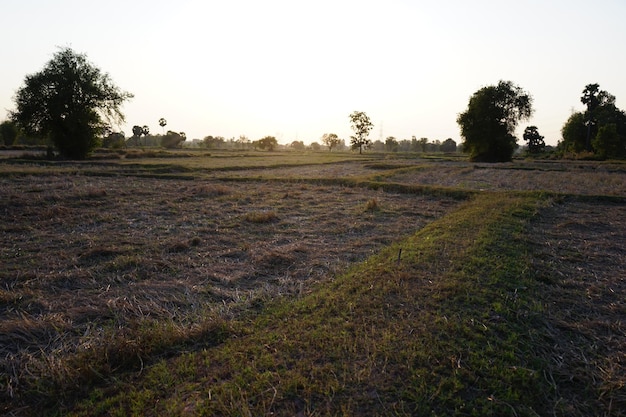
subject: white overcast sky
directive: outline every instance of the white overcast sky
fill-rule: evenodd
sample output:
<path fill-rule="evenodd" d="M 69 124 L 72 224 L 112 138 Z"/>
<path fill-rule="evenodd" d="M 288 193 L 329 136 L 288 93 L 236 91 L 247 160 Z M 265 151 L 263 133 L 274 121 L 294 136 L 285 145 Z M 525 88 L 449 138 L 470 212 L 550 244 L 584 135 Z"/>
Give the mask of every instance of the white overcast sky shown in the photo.
<path fill-rule="evenodd" d="M 347 140 L 350 134 L 348 115 L 355 110 L 367 112 L 375 126 L 370 137 L 408 139 L 413 136 L 444 140 L 449 137 L 461 141 L 455 117 L 466 109 L 469 97 L 479 88 L 505 80 L 512 81 L 534 96 L 535 116 L 519 126 L 518 137 L 525 126 L 536 125 L 551 145 L 560 140 L 560 129 L 573 110 L 582 110 L 580 95 L 586 84 L 595 83 L 617 97 L 618 108 L 626 109 L 626 0 L 471 0 L 313 0 L 177 0 L 110 0 L 103 2 L 79 0 L 0 0 L 0 41 L 3 47 L 0 68 L 0 120 L 6 118 L 6 111 L 14 108 L 13 97 L 26 75 L 40 71 L 60 47 L 70 46 L 108 74 L 119 87 L 136 95 L 122 107 L 128 122 L 120 127 L 129 136 L 133 125 L 148 125 L 154 133 L 162 132 L 157 121 L 163 116 L 168 122 L 166 129 L 186 132 L 188 139 L 210 136 L 237 137 L 244 134 L 253 140 L 272 134 L 282 143 L 300 140 L 309 143 L 332 131 Z"/>

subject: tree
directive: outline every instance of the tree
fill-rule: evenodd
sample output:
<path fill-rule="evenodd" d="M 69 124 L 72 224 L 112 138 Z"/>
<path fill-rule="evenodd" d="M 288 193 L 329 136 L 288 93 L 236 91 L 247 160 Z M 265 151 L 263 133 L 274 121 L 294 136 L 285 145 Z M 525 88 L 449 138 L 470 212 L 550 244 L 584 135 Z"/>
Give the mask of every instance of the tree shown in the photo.
<path fill-rule="evenodd" d="M 145 124 L 142 128 L 142 133 L 141 133 L 144 137 L 144 145 L 146 145 L 148 144 L 147 139 L 150 133 L 150 130 L 148 126 L 146 125 Z"/>
<path fill-rule="evenodd" d="M 467 110 L 458 116 L 457 121 L 461 129 L 461 135 L 465 139 L 462 145 L 463 151 L 469 153 L 471 161 L 496 162 L 510 161 L 517 146 L 517 140 L 513 134 L 519 121 L 529 119 L 533 112 L 532 103 L 532 97 L 510 81 L 500 81 L 498 85 L 484 87 L 474 93 L 469 102 Z"/>
<path fill-rule="evenodd" d="M 125 120 L 120 108 L 124 101 L 133 97 L 130 93 L 122 91 L 112 82 L 108 74 L 104 74 L 96 67 L 88 61 L 86 55 L 77 53 L 69 48 L 61 48 L 39 73 L 26 76 L 24 86 L 17 91 L 15 98 L 16 110 L 11 113 L 11 118 L 28 134 L 50 138 L 62 156 L 73 159 L 83 159 L 98 145 L 98 137 L 114 123 L 121 123 Z"/>
<path fill-rule="evenodd" d="M 623 156 L 624 154 L 623 146 L 618 133 L 616 124 L 610 123 L 611 124 L 606 124 L 600 127 L 594 139 L 592 145 L 599 158 L 605 159 L 612 156 Z"/>
<path fill-rule="evenodd" d="M 530 126 L 525 128 L 523 135 L 523 139 L 527 142 L 528 152 L 534 154 L 542 152 L 545 147 L 544 136 L 540 135 L 536 126 Z"/>
<path fill-rule="evenodd" d="M 278 143 L 276 138 L 272 136 L 267 136 L 257 141 L 258 147 L 261 149 L 266 149 L 272 152 L 277 145 L 278 147 Z"/>
<path fill-rule="evenodd" d="M 392 136 L 390 136 L 386 138 L 385 143 L 385 150 L 389 152 L 397 152 L 399 147 L 399 144 L 396 138 Z"/>
<path fill-rule="evenodd" d="M 561 130 L 562 140 L 557 146 L 563 151 L 577 153 L 584 151 L 586 147 L 587 127 L 584 118 L 584 114 L 581 112 L 573 112 L 564 125 Z"/>
<path fill-rule="evenodd" d="M 354 136 L 351 136 L 351 141 L 352 149 L 359 149 L 359 153 L 361 154 L 364 147 L 367 148 L 370 143 L 368 136 L 373 126 L 368 116 L 363 112 L 355 111 L 349 116 L 351 124 L 351 127 L 355 134 Z"/>
<path fill-rule="evenodd" d="M 214 137 L 210 135 L 203 138 L 203 144 L 207 149 L 219 148 L 223 146 L 225 142 L 225 138 L 220 136 Z"/>
<path fill-rule="evenodd" d="M 18 135 L 18 129 L 15 123 L 11 120 L 7 120 L 0 123 L 0 137 L 6 146 L 10 146 L 14 144 L 16 139 Z"/>
<path fill-rule="evenodd" d="M 250 141 L 247 136 L 241 134 L 237 140 L 237 142 L 241 148 L 242 149 L 243 149 L 247 148 L 250 142 Z"/>
<path fill-rule="evenodd" d="M 106 148 L 112 148 L 117 149 L 125 147 L 125 138 L 123 132 L 112 132 L 103 138 L 102 146 Z"/>
<path fill-rule="evenodd" d="M 587 151 L 593 151 L 592 140 L 597 134 L 601 126 L 598 125 L 601 117 L 600 113 L 607 108 L 615 108 L 615 97 L 607 92 L 599 89 L 599 84 L 595 83 L 596 84 L 588 84 L 583 91 L 580 101 L 588 107 L 584 115 L 586 128 L 586 136 L 585 147 Z"/>
<path fill-rule="evenodd" d="M 451 138 L 447 138 L 449 139 L 444 140 L 440 146 L 440 151 L 446 153 L 452 153 L 456 152 L 457 148 L 457 143 Z"/>
<path fill-rule="evenodd" d="M 309 146 L 311 150 L 315 151 L 319 151 L 321 149 L 321 145 L 320 144 L 316 142 L 312 142 Z"/>
<path fill-rule="evenodd" d="M 586 105 L 586 112 L 574 112 L 568 119 L 561 130 L 562 138 L 558 146 L 561 151 L 578 153 L 583 151 L 594 152 L 599 158 L 611 158 L 616 157 L 620 158 L 626 156 L 626 113 L 615 106 L 615 96 L 599 88 L 599 84 L 588 84 L 582 92 L 581 102 Z"/>
<path fill-rule="evenodd" d="M 323 144 L 329 148 L 329 151 L 332 151 L 333 147 L 334 147 L 338 146 L 341 142 L 341 141 L 336 134 L 332 133 L 324 133 L 321 139 L 322 144 Z"/>
<path fill-rule="evenodd" d="M 305 150 L 306 148 L 306 147 L 303 141 L 292 141 L 292 142 L 289 146 L 293 149 L 299 151 Z"/>
<path fill-rule="evenodd" d="M 160 118 L 158 122 L 160 126 L 161 126 L 163 131 L 164 131 L 164 127 L 168 124 L 167 123 L 166 119 L 162 118 Z"/>
<path fill-rule="evenodd" d="M 420 148 L 421 152 L 425 153 L 427 149 L 428 142 L 428 138 L 422 137 L 417 142 Z"/>
<path fill-rule="evenodd" d="M 162 137 L 161 142 L 161 146 L 169 149 L 178 148 L 182 147 L 182 142 L 186 141 L 186 135 L 183 131 L 179 133 L 171 131 L 168 131 L 167 134 Z"/>
<path fill-rule="evenodd" d="M 143 134 L 143 128 L 140 126 L 136 125 L 132 127 L 133 137 L 138 138 Z"/>

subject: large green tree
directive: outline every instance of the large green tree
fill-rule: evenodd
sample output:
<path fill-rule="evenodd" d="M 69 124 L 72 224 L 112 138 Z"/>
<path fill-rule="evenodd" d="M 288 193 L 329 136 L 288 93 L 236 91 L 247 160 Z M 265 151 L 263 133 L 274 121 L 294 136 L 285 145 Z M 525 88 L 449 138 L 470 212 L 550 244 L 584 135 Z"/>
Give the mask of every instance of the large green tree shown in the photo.
<path fill-rule="evenodd" d="M 114 124 L 119 124 L 125 120 L 120 108 L 125 100 L 132 98 L 132 94 L 122 91 L 111 81 L 110 77 L 88 61 L 86 55 L 74 52 L 71 48 L 61 48 L 40 72 L 26 76 L 24 84 L 17 92 L 15 98 L 16 110 L 11 113 L 11 118 L 28 134 L 49 138 L 63 157 L 74 159 L 83 159 L 97 146 L 99 137 Z"/>
<path fill-rule="evenodd" d="M 366 148 L 370 145 L 369 133 L 373 127 L 373 125 L 370 120 L 366 113 L 359 111 L 355 111 L 349 116 L 352 130 L 355 132 L 355 136 L 351 136 L 351 144 L 353 149 L 359 149 L 359 153 L 361 154 L 364 147 Z"/>
<path fill-rule="evenodd" d="M 500 162 L 510 161 L 517 146 L 517 140 L 514 133 L 519 121 L 529 119 L 533 112 L 532 103 L 532 97 L 520 88 L 509 81 L 500 81 L 497 85 L 484 87 L 474 93 L 470 99 L 467 110 L 458 116 L 457 121 L 461 130 L 461 135 L 464 139 L 462 146 L 463 151 L 469 154 L 471 161 Z"/>
<path fill-rule="evenodd" d="M 586 111 L 572 113 L 561 130 L 562 138 L 558 146 L 561 151 L 577 153 L 585 151 L 592 152 L 601 158 L 621 158 L 626 157 L 626 113 L 615 106 L 615 96 L 599 88 L 599 84 L 588 84 L 582 92 L 581 101 L 586 107 Z"/>

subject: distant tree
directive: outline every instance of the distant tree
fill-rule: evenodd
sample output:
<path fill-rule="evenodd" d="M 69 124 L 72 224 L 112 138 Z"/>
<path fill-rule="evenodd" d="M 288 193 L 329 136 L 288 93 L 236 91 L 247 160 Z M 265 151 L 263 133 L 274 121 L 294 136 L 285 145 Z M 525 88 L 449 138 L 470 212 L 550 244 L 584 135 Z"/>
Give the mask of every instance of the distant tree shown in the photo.
<path fill-rule="evenodd" d="M 399 144 L 396 138 L 392 136 L 390 136 L 386 138 L 385 143 L 385 150 L 389 152 L 397 152 L 399 149 Z"/>
<path fill-rule="evenodd" d="M 427 143 L 427 151 L 432 152 L 440 152 L 441 150 L 441 145 L 442 145 L 441 141 L 438 139 L 431 143 Z"/>
<path fill-rule="evenodd" d="M 532 97 L 510 81 L 500 81 L 497 85 L 484 87 L 474 93 L 469 102 L 467 110 L 458 116 L 457 121 L 461 129 L 461 134 L 464 138 L 463 151 L 469 153 L 471 161 L 496 162 L 510 161 L 517 146 L 517 140 L 514 135 L 515 129 L 519 121 L 529 119 L 533 112 L 532 103 Z"/>
<path fill-rule="evenodd" d="M 428 138 L 423 137 L 418 140 L 418 144 L 421 152 L 427 152 Z"/>
<path fill-rule="evenodd" d="M 167 124 L 167 122 L 165 118 L 160 118 L 158 122 L 161 127 L 164 132 L 164 128 Z"/>
<path fill-rule="evenodd" d="M 411 141 L 407 140 L 408 139 L 405 139 L 398 141 L 398 146 L 397 148 L 399 152 L 410 152 L 411 150 Z"/>
<path fill-rule="evenodd" d="M 447 138 L 449 139 L 444 140 L 440 146 L 440 151 L 446 153 L 452 153 L 456 152 L 457 148 L 457 143 L 451 138 Z"/>
<path fill-rule="evenodd" d="M 0 123 L 0 138 L 6 146 L 10 146 L 14 144 L 16 139 L 18 135 L 18 129 L 15 122 L 7 120 Z"/>
<path fill-rule="evenodd" d="M 103 141 L 102 146 L 106 148 L 112 148 L 117 149 L 125 147 L 125 137 L 123 132 L 111 132 L 106 136 L 104 137 Z"/>
<path fill-rule="evenodd" d="M 16 110 L 11 113 L 11 118 L 28 134 L 50 138 L 62 156 L 72 159 L 83 159 L 98 145 L 98 139 L 111 124 L 124 122 L 124 116 L 119 108 L 125 100 L 132 98 L 132 94 L 122 91 L 113 84 L 108 74 L 104 74 L 96 67 L 88 61 L 86 55 L 77 53 L 69 48 L 61 48 L 46 65 L 41 72 L 26 76 L 25 85 L 17 91 L 15 98 Z"/>
<path fill-rule="evenodd" d="M 222 146 L 225 142 L 224 138 L 220 136 L 214 137 L 210 135 L 203 138 L 203 146 L 209 149 L 213 149 L 222 147 Z"/>
<path fill-rule="evenodd" d="M 311 150 L 316 151 L 320 151 L 321 147 L 321 145 L 320 144 L 316 142 L 312 142 L 309 146 Z"/>
<path fill-rule="evenodd" d="M 534 154 L 542 152 L 544 150 L 545 146 L 544 136 L 540 135 L 536 126 L 530 126 L 525 128 L 523 135 L 523 139 L 527 142 L 528 152 Z"/>
<path fill-rule="evenodd" d="M 585 114 L 585 122 L 587 129 L 585 144 L 586 151 L 592 151 L 591 144 L 591 138 L 593 125 L 597 122 L 594 118 L 595 111 L 599 105 L 600 94 L 599 84 L 595 83 L 596 84 L 588 84 L 584 89 L 581 98 L 581 102 L 587 106 L 587 110 Z"/>
<path fill-rule="evenodd" d="M 609 157 L 620 157 L 624 156 L 624 146 L 617 131 L 617 125 L 613 123 L 609 123 L 601 126 L 592 143 L 594 149 L 599 158 L 605 159 Z"/>
<path fill-rule="evenodd" d="M 588 84 L 583 91 L 581 98 L 581 102 L 586 105 L 586 112 L 574 112 L 568 119 L 561 130 L 562 138 L 558 145 L 559 149 L 563 152 L 571 152 L 578 153 L 583 151 L 594 152 L 599 158 L 621 158 L 626 156 L 626 113 L 615 106 L 615 97 L 607 92 L 600 89 L 598 84 Z"/>
<path fill-rule="evenodd" d="M 241 134 L 237 140 L 237 142 L 242 149 L 243 149 L 249 146 L 250 142 L 250 141 L 247 136 Z"/>
<path fill-rule="evenodd" d="M 162 137 L 161 142 L 161 146 L 169 149 L 178 148 L 182 147 L 182 143 L 186 140 L 186 135 L 183 131 L 179 133 L 171 131 L 167 131 L 167 133 Z"/>
<path fill-rule="evenodd" d="M 383 152 L 385 149 L 385 143 L 380 140 L 376 140 L 367 144 L 367 148 L 377 152 Z M 355 149 L 353 144 L 352 149 Z"/>
<path fill-rule="evenodd" d="M 363 148 L 367 148 L 371 141 L 368 139 L 369 133 L 373 127 L 369 117 L 363 112 L 355 111 L 349 116 L 352 130 L 355 132 L 355 136 L 351 136 L 351 141 L 352 149 L 359 149 L 359 153 L 361 154 Z"/>
<path fill-rule="evenodd" d="M 138 138 L 143 134 L 143 130 L 141 126 L 136 125 L 132 127 L 133 137 Z"/>
<path fill-rule="evenodd" d="M 148 146 L 148 142 L 147 139 L 150 133 L 150 130 L 148 126 L 146 125 L 145 124 L 142 128 L 142 134 L 144 137 L 144 145 Z"/>
<path fill-rule="evenodd" d="M 278 145 L 277 139 L 275 137 L 271 136 L 267 136 L 257 141 L 258 143 L 258 147 L 261 149 L 266 149 L 269 151 L 273 151 Z"/>
<path fill-rule="evenodd" d="M 330 152 L 331 150 L 342 142 L 341 141 L 335 133 L 324 133 L 321 139 L 322 144 L 328 147 Z"/>
<path fill-rule="evenodd" d="M 558 146 L 562 151 L 567 152 L 579 153 L 586 149 L 587 128 L 584 115 L 582 112 L 573 112 L 564 125 L 561 130 L 562 139 L 559 143 Z"/>

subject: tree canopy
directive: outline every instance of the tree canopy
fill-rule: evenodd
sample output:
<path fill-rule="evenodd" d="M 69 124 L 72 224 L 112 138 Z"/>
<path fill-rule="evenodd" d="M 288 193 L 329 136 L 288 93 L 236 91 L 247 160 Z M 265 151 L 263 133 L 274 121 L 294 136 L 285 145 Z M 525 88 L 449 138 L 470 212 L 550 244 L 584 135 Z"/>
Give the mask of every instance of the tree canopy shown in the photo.
<path fill-rule="evenodd" d="M 332 151 L 333 147 L 335 147 L 341 143 L 341 139 L 339 139 L 338 135 L 334 133 L 324 133 L 321 139 L 322 144 L 323 144 L 329 148 L 329 151 Z"/>
<path fill-rule="evenodd" d="M 540 135 L 537 126 L 528 126 L 524 131 L 523 135 L 523 139 L 527 142 L 528 152 L 531 153 L 539 153 L 544 150 L 545 146 L 544 136 Z"/>
<path fill-rule="evenodd" d="M 267 136 L 255 142 L 260 149 L 266 149 L 269 151 L 273 151 L 276 146 L 277 148 L 278 144 L 278 143 L 276 138 L 272 136 Z"/>
<path fill-rule="evenodd" d="M 581 101 L 586 107 L 586 112 L 575 112 L 568 118 L 561 131 L 563 140 L 558 144 L 560 151 L 578 153 L 585 151 L 592 152 L 599 158 L 622 158 L 626 156 L 626 113 L 615 106 L 615 96 L 599 88 L 599 84 L 588 84 L 582 92 Z"/>
<path fill-rule="evenodd" d="M 186 141 L 186 134 L 183 132 L 166 131 L 168 132 L 161 139 L 161 145 L 164 147 L 169 149 L 182 147 L 182 142 Z"/>
<path fill-rule="evenodd" d="M 370 140 L 368 138 L 369 133 L 373 127 L 369 117 L 364 112 L 358 111 L 354 111 L 350 116 L 351 127 L 355 134 L 354 136 L 351 136 L 351 144 L 353 149 L 359 149 L 359 153 L 362 153 L 362 149 L 370 144 Z"/>
<path fill-rule="evenodd" d="M 509 81 L 500 81 L 497 85 L 484 87 L 474 93 L 470 99 L 467 110 L 458 116 L 457 121 L 461 129 L 461 135 L 464 139 L 462 146 L 463 151 L 469 153 L 471 161 L 500 162 L 510 161 L 517 146 L 517 140 L 514 133 L 519 121 L 529 119 L 533 112 L 532 103 L 532 97 L 520 88 Z"/>
<path fill-rule="evenodd" d="M 40 72 L 26 76 L 24 84 L 17 92 L 15 98 L 16 110 L 11 113 L 11 118 L 28 134 L 49 138 L 56 147 L 62 156 L 73 159 L 83 159 L 98 145 L 98 137 L 114 125 L 124 121 L 124 116 L 120 109 L 125 100 L 132 98 L 132 94 L 123 91 L 113 84 L 108 74 L 103 73 L 87 60 L 86 55 L 77 53 L 69 48 L 61 48 Z"/>
<path fill-rule="evenodd" d="M 9 120 L 4 120 L 0 125 L 0 138 L 6 146 L 11 146 L 15 141 L 18 135 L 18 129 L 15 123 Z"/>

